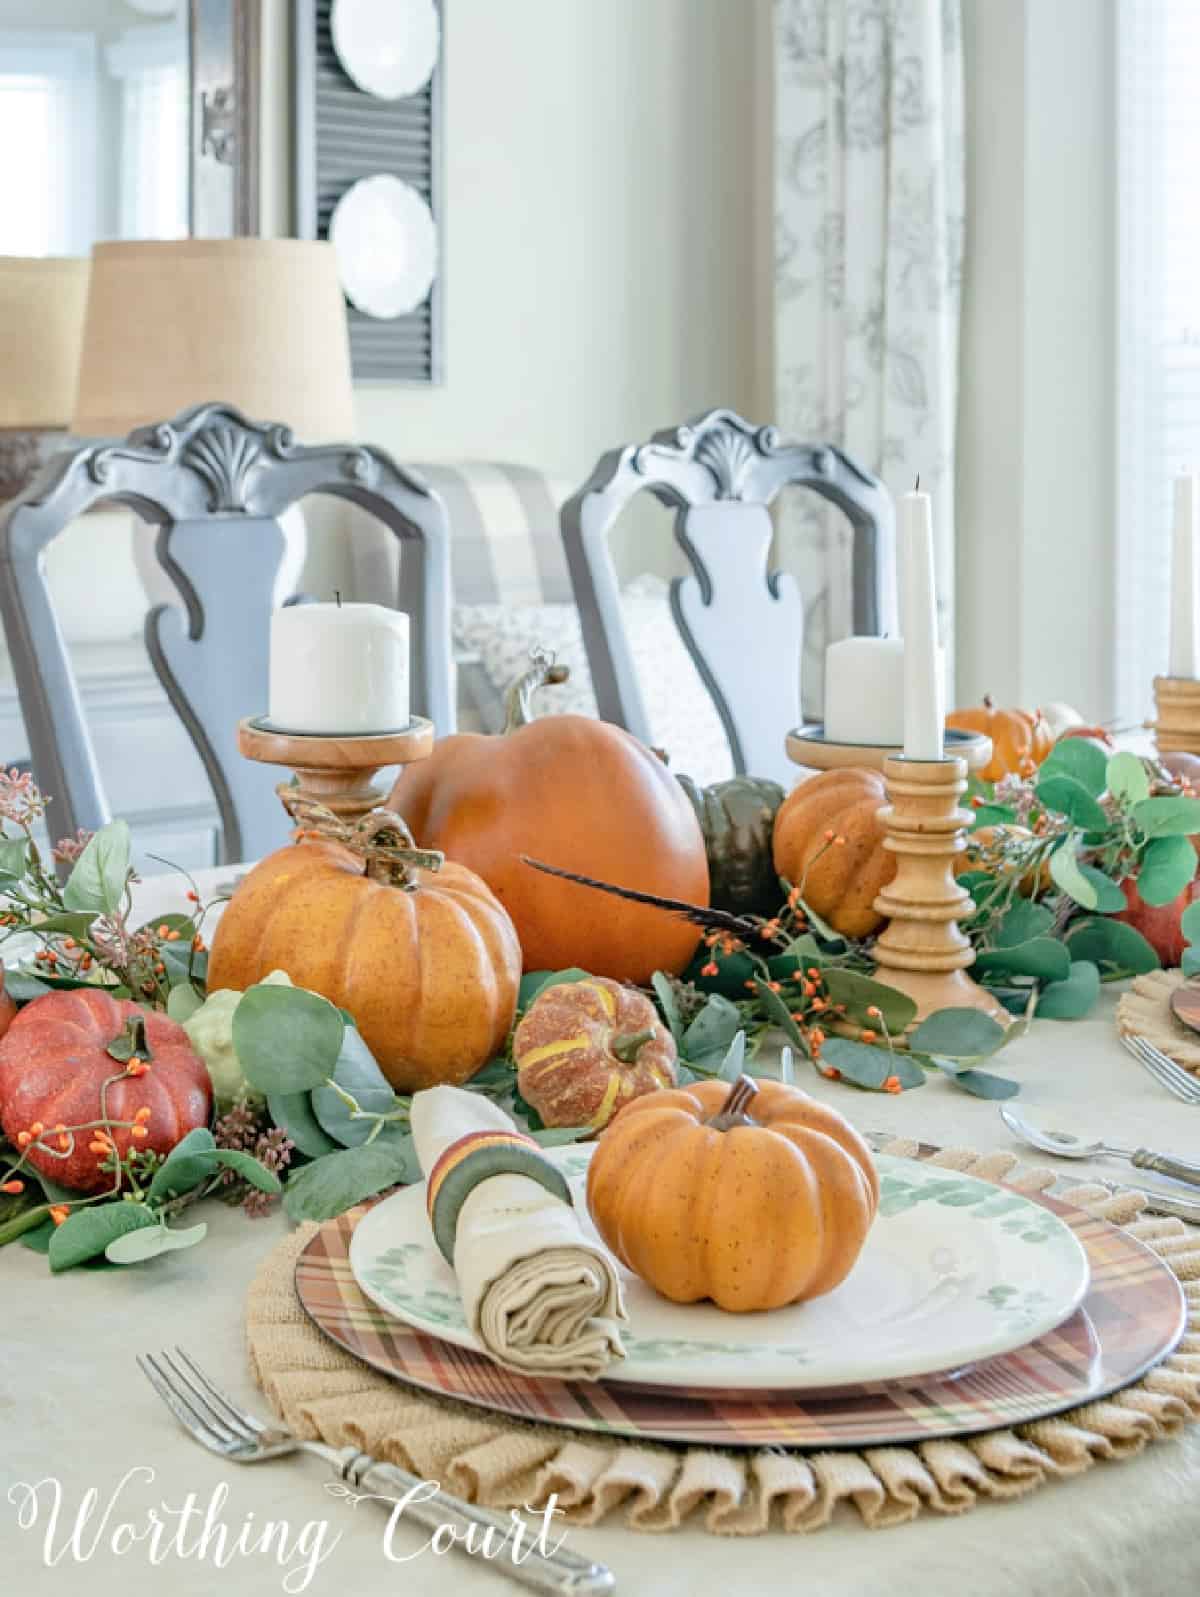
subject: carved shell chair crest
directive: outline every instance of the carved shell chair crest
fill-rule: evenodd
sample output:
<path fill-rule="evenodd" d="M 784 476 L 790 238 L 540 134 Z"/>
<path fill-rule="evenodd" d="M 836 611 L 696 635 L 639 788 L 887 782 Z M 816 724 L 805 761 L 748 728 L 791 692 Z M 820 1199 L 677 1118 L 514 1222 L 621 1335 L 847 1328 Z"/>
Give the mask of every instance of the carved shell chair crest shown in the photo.
<path fill-rule="evenodd" d="M 269 617 L 285 541 L 277 519 L 304 496 L 319 493 L 350 501 L 371 513 L 405 544 L 399 603 L 412 616 L 412 707 L 446 733 L 455 729 L 450 623 L 449 530 L 443 504 L 422 480 L 377 449 L 359 445 L 302 446 L 284 425 L 251 422 L 230 406 L 211 404 L 190 408 L 172 421 L 137 429 L 123 441 L 86 444 L 53 457 L 20 496 L 0 509 L 0 609 L 38 782 L 54 798 L 54 825 L 61 834 L 104 824 L 110 813 L 67 650 L 44 576 L 43 550 L 74 519 L 101 501 L 125 502 L 158 528 L 155 554 L 178 596 L 176 604 L 154 606 L 145 617 L 145 642 L 155 672 L 200 755 L 216 800 L 220 821 L 218 848 L 221 862 L 256 858 L 284 841 L 288 824 L 273 790 L 279 773 L 242 759 L 236 748 L 237 721 L 266 709 Z"/>
<path fill-rule="evenodd" d="M 630 499 L 644 490 L 675 511 L 674 533 L 691 571 L 671 584 L 671 609 L 675 624 L 723 723 L 736 770 L 791 783 L 796 773 L 785 757 L 785 735 L 800 720 L 800 670 L 804 625 L 803 601 L 794 577 L 771 566 L 773 525 L 768 508 L 784 485 L 807 487 L 841 509 L 852 527 L 853 630 L 871 636 L 894 629 L 894 510 L 885 486 L 833 445 L 785 442 L 773 426 L 754 426 L 731 410 L 718 409 L 602 456 L 591 476 L 561 510 L 561 528 L 600 714 L 650 743 L 653 739 L 623 620 L 618 580 L 609 545 L 610 529 Z"/>

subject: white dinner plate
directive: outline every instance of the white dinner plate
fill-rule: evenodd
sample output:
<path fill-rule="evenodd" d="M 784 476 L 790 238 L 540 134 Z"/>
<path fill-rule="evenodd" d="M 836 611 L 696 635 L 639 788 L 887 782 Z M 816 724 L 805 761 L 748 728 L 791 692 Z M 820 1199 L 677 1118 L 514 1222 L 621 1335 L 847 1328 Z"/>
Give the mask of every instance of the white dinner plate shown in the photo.
<path fill-rule="evenodd" d="M 331 31 L 334 50 L 346 73 L 359 88 L 377 98 L 390 100 L 412 95 L 424 87 L 435 68 L 440 48 L 440 28 L 438 12 L 433 0 L 334 0 L 331 15 Z"/>
<path fill-rule="evenodd" d="M 733 1315 L 710 1304 L 674 1305 L 622 1268 L 630 1325 L 623 1334 L 628 1356 L 603 1378 L 617 1382 L 702 1389 L 819 1389 L 900 1380 L 957 1368 L 1022 1347 L 1066 1320 L 1088 1291 L 1089 1269 L 1086 1253 L 1068 1226 L 1050 1210 L 1019 1194 L 973 1177 L 913 1160 L 877 1156 L 882 1188 L 880 1212 L 855 1269 L 836 1291 L 810 1302 L 762 1314 Z M 370 1299 L 405 1323 L 453 1344 L 485 1351 L 465 1321 L 455 1276 L 433 1243 L 421 1182 L 372 1207 L 354 1230 L 349 1257 L 355 1281 Z M 592 1147 L 573 1146 L 548 1151 L 547 1157 L 566 1171 L 586 1229 L 594 1236 L 583 1190 Z"/>
<path fill-rule="evenodd" d="M 436 223 L 423 197 L 410 185 L 393 176 L 382 173 L 356 182 L 339 200 L 330 219 L 329 236 L 335 250 L 341 284 L 348 299 L 358 310 L 376 319 L 392 319 L 415 309 L 429 295 L 439 265 Z"/>

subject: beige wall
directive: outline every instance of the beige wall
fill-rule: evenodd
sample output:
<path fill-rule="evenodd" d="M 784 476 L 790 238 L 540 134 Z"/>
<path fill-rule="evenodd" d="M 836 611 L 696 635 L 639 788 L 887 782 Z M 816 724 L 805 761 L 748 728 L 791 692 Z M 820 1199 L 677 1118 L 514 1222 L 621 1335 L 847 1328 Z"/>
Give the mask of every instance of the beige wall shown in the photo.
<path fill-rule="evenodd" d="M 763 321 L 770 232 L 769 120 L 763 113 L 769 87 L 768 0 L 447 0 L 444 192 L 446 377 L 440 388 L 364 385 L 356 395 L 361 436 L 409 458 L 498 457 L 527 461 L 581 480 L 604 449 L 723 402 L 765 419 L 771 404 Z M 268 0 L 269 63 L 264 133 L 268 230 L 286 227 L 286 42 L 286 5 Z"/>
<path fill-rule="evenodd" d="M 1115 517 L 1114 475 L 1116 350 L 1115 269 L 1115 21 L 1110 0 L 964 0 L 968 158 L 967 258 L 963 310 L 958 489 L 958 696 L 964 703 L 988 691 L 1015 703 L 1067 699 L 1096 719 L 1112 714 L 1111 654 Z"/>

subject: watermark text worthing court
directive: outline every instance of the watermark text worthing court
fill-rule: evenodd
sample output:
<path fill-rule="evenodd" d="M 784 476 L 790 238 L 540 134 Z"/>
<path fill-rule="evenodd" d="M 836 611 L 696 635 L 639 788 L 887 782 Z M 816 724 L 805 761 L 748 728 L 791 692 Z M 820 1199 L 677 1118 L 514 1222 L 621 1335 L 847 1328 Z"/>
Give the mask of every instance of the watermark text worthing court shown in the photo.
<path fill-rule="evenodd" d="M 223 1570 L 241 1559 L 275 1566 L 288 1597 L 305 1592 L 343 1537 L 326 1518 L 297 1522 L 229 1512 L 230 1486 L 218 1482 L 206 1500 L 191 1492 L 175 1503 L 154 1496 L 155 1470 L 146 1464 L 129 1467 L 110 1492 L 90 1486 L 72 1503 L 57 1476 L 13 1483 L 6 1492 L 19 1530 L 40 1541 L 41 1562 L 48 1570 L 71 1564 L 86 1565 L 105 1556 L 141 1558 L 158 1567 L 173 1559 L 192 1560 Z M 430 1500 L 439 1491 L 438 1482 L 423 1479 L 397 1498 L 355 1493 L 336 1481 L 327 1483 L 327 1490 L 354 1506 L 369 1501 L 391 1509 L 379 1522 L 381 1554 L 388 1563 L 405 1564 L 428 1555 L 444 1556 L 462 1542 L 480 1556 L 498 1562 L 524 1563 L 535 1552 L 550 1556 L 565 1542 L 565 1533 L 553 1538 L 553 1518 L 559 1511 L 553 1494 L 543 1508 L 510 1511 L 509 1520 L 495 1525 L 463 1527 L 441 1523 L 417 1545 L 400 1533 L 408 1508 Z"/>

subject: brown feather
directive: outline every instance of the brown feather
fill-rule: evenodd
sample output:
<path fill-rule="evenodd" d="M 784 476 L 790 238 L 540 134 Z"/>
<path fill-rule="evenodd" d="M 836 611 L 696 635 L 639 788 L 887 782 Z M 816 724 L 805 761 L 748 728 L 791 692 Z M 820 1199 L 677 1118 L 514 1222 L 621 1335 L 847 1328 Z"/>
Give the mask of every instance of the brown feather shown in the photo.
<path fill-rule="evenodd" d="M 772 953 L 779 952 L 774 940 L 764 934 L 760 923 L 752 918 L 735 915 L 726 911 L 635 890 L 565 870 L 522 855 L 521 862 L 546 874 L 631 901 L 658 908 L 680 917 L 705 930 L 727 931 L 748 943 L 766 945 Z"/>

